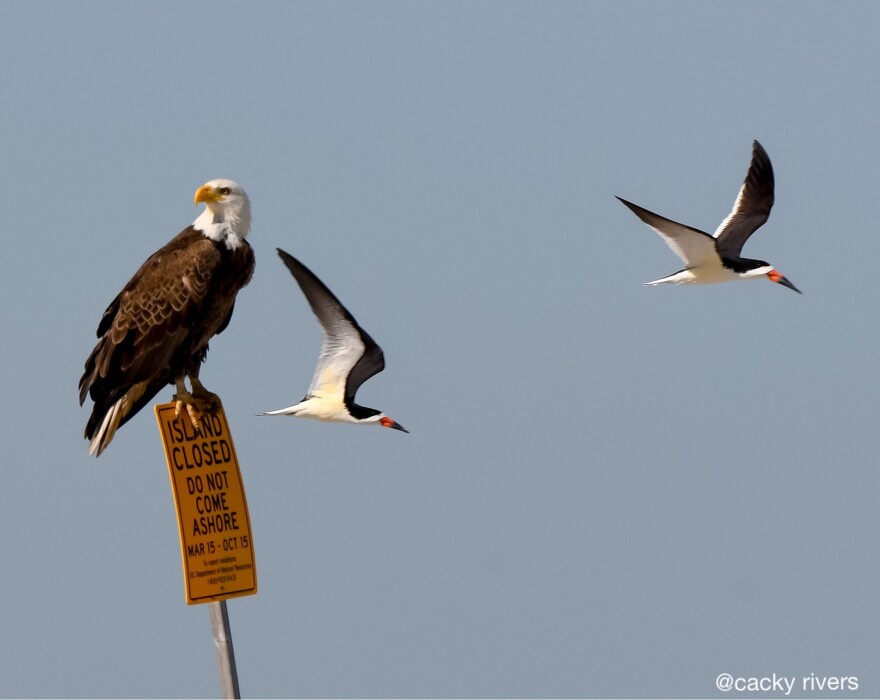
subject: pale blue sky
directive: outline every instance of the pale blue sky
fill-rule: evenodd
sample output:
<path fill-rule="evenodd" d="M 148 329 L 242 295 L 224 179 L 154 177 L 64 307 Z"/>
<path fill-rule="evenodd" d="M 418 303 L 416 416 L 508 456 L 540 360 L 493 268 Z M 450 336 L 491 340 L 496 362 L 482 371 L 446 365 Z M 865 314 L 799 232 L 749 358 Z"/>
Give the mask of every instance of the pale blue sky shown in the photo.
<path fill-rule="evenodd" d="M 149 410 L 130 421 L 99 461 L 87 457 L 76 385 L 103 309 L 144 259 L 197 216 L 194 189 L 213 177 L 235 178 L 252 196 L 257 269 L 228 330 L 214 342 L 201 379 L 224 399 L 247 489 L 261 591 L 229 604 L 243 695 L 270 697 L 611 697 L 716 696 L 717 675 L 858 676 L 858 696 L 879 696 L 876 409 L 877 218 L 880 6 L 868 3 L 394 3 L 231 3 L 0 3 L 0 198 L 4 227 L 2 339 L 6 463 L 0 501 L 4 584 L 0 598 L 0 696 L 214 696 L 219 688 L 207 608 L 184 605 L 176 522 L 158 431 Z M 324 280 L 386 351 L 387 370 L 362 387 L 359 402 L 385 410 L 412 433 L 254 416 L 298 400 L 308 386 L 320 343 L 318 326 L 274 248 L 290 250 Z M 773 262 L 804 294 L 761 281 L 696 288 L 641 286 L 680 268 L 679 259 L 613 195 L 711 232 L 727 214 L 748 167 L 753 138 L 765 145 L 776 173 L 776 207 L 743 253 Z"/>

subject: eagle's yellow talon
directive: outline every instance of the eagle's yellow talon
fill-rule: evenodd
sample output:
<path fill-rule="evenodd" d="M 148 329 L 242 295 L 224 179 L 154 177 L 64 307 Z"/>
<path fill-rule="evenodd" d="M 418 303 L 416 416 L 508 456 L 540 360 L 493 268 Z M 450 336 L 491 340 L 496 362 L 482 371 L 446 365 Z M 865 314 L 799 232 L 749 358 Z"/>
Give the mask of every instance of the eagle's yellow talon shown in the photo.
<path fill-rule="evenodd" d="M 202 414 L 194 404 L 186 404 L 186 409 L 197 435 L 201 435 L 201 422 Z"/>

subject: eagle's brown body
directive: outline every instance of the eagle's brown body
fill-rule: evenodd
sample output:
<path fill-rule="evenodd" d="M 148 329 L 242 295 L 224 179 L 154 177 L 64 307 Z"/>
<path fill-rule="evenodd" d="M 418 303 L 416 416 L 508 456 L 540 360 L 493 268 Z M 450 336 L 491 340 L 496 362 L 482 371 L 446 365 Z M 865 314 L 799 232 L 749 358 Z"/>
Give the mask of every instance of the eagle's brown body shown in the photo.
<path fill-rule="evenodd" d="M 253 250 L 243 238 L 234 249 L 229 249 L 224 241 L 218 242 L 206 237 L 190 225 L 145 262 L 105 311 L 97 331 L 99 341 L 85 363 L 85 370 L 79 384 L 80 404 L 89 396 L 95 403 L 85 430 L 85 437 L 90 440 L 109 429 L 102 425 L 111 410 L 115 423 L 94 447 L 99 453 L 108 445 L 116 429 L 132 417 L 164 387 L 184 377 L 198 377 L 199 366 L 206 356 L 209 340 L 226 328 L 232 315 L 237 292 L 250 282 L 255 265 Z"/>

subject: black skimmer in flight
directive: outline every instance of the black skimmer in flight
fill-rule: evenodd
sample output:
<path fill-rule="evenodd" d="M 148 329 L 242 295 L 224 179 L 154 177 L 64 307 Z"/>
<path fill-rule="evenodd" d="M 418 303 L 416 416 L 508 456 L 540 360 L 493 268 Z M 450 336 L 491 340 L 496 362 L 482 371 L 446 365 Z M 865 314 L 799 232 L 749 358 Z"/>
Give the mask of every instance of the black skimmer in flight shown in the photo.
<path fill-rule="evenodd" d="M 303 264 L 281 249 L 276 249 L 279 255 L 301 288 L 323 329 L 323 341 L 315 373 L 307 393 L 300 402 L 290 407 L 263 413 L 259 415 L 290 415 L 320 420 L 375 425 L 410 432 L 379 410 L 358 405 L 354 401 L 357 390 L 368 379 L 384 369 L 384 356 L 381 349 L 326 286 Z"/>
<path fill-rule="evenodd" d="M 774 199 L 774 176 L 769 157 L 758 141 L 754 141 L 752 158 L 748 172 L 731 212 L 720 224 L 714 235 L 668 219 L 618 197 L 620 201 L 663 238 L 667 245 L 686 263 L 684 269 L 666 277 L 645 283 L 649 285 L 665 284 L 704 284 L 725 282 L 740 279 L 766 278 L 801 293 L 791 282 L 767 262 L 740 257 L 740 253 L 747 239 L 767 221 Z"/>

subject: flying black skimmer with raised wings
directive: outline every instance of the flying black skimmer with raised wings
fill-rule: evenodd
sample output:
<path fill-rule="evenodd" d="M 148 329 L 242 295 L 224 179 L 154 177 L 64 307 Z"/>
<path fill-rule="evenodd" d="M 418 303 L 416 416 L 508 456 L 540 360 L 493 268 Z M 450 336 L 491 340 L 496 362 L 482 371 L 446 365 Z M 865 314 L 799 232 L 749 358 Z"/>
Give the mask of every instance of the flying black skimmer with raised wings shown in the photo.
<path fill-rule="evenodd" d="M 328 421 L 375 425 L 410 432 L 377 409 L 360 406 L 354 402 L 356 391 L 368 379 L 384 369 L 383 351 L 328 288 L 303 264 L 281 249 L 276 249 L 279 255 L 301 288 L 323 330 L 323 341 L 315 373 L 307 393 L 300 402 L 290 407 L 263 413 L 259 415 L 290 415 Z"/>
<path fill-rule="evenodd" d="M 740 257 L 740 253 L 747 239 L 767 221 L 774 199 L 774 175 L 769 157 L 759 142 L 754 140 L 752 158 L 748 172 L 731 212 L 721 223 L 713 236 L 701 230 L 670 220 L 623 199 L 616 197 L 663 238 L 667 245 L 685 262 L 685 268 L 669 276 L 645 283 L 649 285 L 665 284 L 704 284 L 725 282 L 740 279 L 766 278 L 801 293 L 791 282 L 766 261 Z"/>

